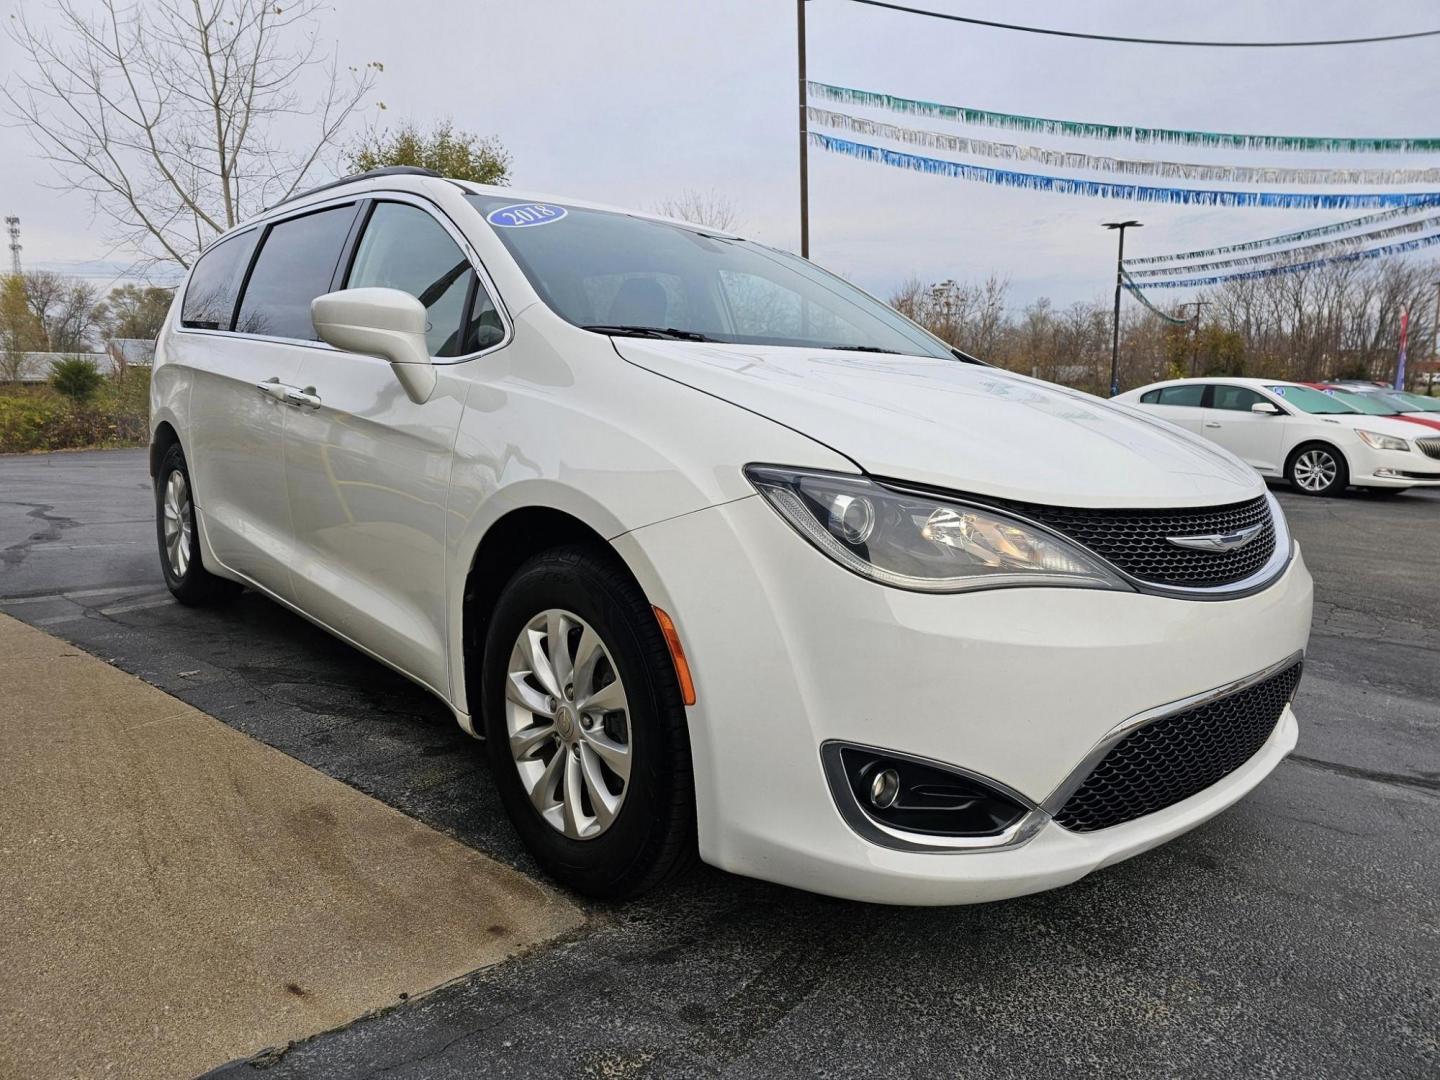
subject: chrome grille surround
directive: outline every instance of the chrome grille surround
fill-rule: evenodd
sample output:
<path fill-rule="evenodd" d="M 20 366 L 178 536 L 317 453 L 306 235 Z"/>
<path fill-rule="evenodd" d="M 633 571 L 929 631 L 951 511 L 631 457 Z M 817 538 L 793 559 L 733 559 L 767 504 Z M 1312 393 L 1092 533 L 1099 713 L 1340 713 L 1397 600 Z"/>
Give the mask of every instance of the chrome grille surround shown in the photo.
<path fill-rule="evenodd" d="M 1132 717 L 1111 731 L 1042 805 L 1058 825 L 1075 832 L 1088 832 L 1116 826 L 1160 810 L 1196 795 L 1238 770 L 1258 752 L 1270 738 L 1297 689 L 1303 666 L 1303 654 L 1297 653 L 1261 671 L 1230 684 Z"/>
<path fill-rule="evenodd" d="M 1272 515 L 1264 495 L 1246 502 L 1213 507 L 1161 509 L 1084 509 L 1011 502 L 996 508 L 1011 508 L 1020 515 L 1043 524 L 1097 554 L 1130 577 L 1152 585 L 1191 588 L 1210 588 L 1233 584 L 1257 573 L 1274 553 L 1277 539 Z M 1167 538 L 1231 533 L 1258 525 L 1262 528 L 1253 540 L 1237 550 L 1218 552 L 1189 549 L 1171 544 Z"/>
<path fill-rule="evenodd" d="M 1440 437 L 1427 437 L 1423 438 L 1418 438 L 1413 440 L 1416 446 L 1426 455 L 1432 458 L 1440 459 Z"/>
<path fill-rule="evenodd" d="M 1277 500 L 1269 491 L 1246 502 L 1207 507 L 1093 509 L 1051 506 L 951 491 L 877 477 L 876 482 L 893 491 L 922 494 L 958 504 L 999 511 L 1079 545 L 1105 561 L 1117 574 L 1140 592 L 1198 600 L 1225 600 L 1250 595 L 1275 583 L 1289 565 L 1295 548 Z M 1205 552 L 1171 545 L 1166 538 L 1230 533 L 1257 523 L 1263 525 L 1260 534 L 1242 548 L 1227 552 Z M 1127 555 L 1126 544 L 1135 545 L 1138 555 Z"/>

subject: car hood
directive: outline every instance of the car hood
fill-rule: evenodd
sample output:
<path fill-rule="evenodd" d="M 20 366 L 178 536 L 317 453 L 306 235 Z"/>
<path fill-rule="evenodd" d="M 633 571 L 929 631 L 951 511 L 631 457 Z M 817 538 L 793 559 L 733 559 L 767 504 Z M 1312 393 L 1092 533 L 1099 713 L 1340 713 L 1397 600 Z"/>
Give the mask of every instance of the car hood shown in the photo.
<path fill-rule="evenodd" d="M 616 337 L 617 352 L 633 364 L 771 419 L 841 452 L 869 474 L 998 498 L 1083 507 L 1127 507 L 1216 505 L 1253 498 L 1265 490 L 1256 472 L 1202 439 L 1133 409 L 999 369 L 940 359 L 786 347 L 693 343 Z"/>
<path fill-rule="evenodd" d="M 1365 414 L 1312 414 L 1311 419 L 1336 423 L 1352 429 L 1361 429 L 1408 439 L 1423 438 L 1440 433 L 1440 420 L 1415 419 L 1407 414 L 1388 416 Z"/>

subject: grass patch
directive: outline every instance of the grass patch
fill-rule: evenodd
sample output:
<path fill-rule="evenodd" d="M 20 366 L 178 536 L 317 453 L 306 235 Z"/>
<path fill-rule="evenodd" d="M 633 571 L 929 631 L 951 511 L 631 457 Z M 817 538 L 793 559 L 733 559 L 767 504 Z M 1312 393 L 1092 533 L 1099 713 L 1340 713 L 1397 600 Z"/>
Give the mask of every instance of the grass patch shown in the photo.
<path fill-rule="evenodd" d="M 132 368 L 122 376 L 108 376 L 89 400 L 77 404 L 48 385 L 0 384 L 0 454 L 58 450 L 142 446 L 148 443 L 149 391 L 149 369 Z"/>

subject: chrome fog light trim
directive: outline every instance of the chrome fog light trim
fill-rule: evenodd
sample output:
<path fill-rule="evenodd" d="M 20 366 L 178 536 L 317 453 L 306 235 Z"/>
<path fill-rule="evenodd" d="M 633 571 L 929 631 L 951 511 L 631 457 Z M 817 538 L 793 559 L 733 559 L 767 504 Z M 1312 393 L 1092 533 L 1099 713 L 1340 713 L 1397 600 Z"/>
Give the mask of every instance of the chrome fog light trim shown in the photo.
<path fill-rule="evenodd" d="M 858 835 L 872 843 L 897 850 L 948 853 L 993 851 L 1017 847 L 1029 841 L 1049 819 L 1049 815 L 1031 800 L 1006 785 L 962 767 L 880 747 L 829 740 L 821 746 L 822 762 L 831 793 L 844 820 Z M 895 822 L 905 818 L 906 772 L 926 778 L 937 772 L 974 791 L 978 797 L 1013 806 L 1014 818 L 1005 820 L 991 833 L 961 835 L 903 827 Z M 881 777 L 894 772 L 896 783 L 893 793 Z M 867 762 L 878 767 L 865 769 Z"/>

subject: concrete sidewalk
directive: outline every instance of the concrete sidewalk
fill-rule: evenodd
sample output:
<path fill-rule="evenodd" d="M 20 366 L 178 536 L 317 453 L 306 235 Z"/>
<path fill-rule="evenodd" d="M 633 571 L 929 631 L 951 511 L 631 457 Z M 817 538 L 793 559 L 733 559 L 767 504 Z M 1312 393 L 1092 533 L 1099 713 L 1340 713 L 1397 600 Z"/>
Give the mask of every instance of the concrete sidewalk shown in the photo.
<path fill-rule="evenodd" d="M 57 639 L 0 615 L 0 906 L 6 921 L 0 946 L 0 1076 L 184 1076 L 330 1028 L 489 964 L 578 926 L 583 917 L 571 903 L 540 885 Z"/>

